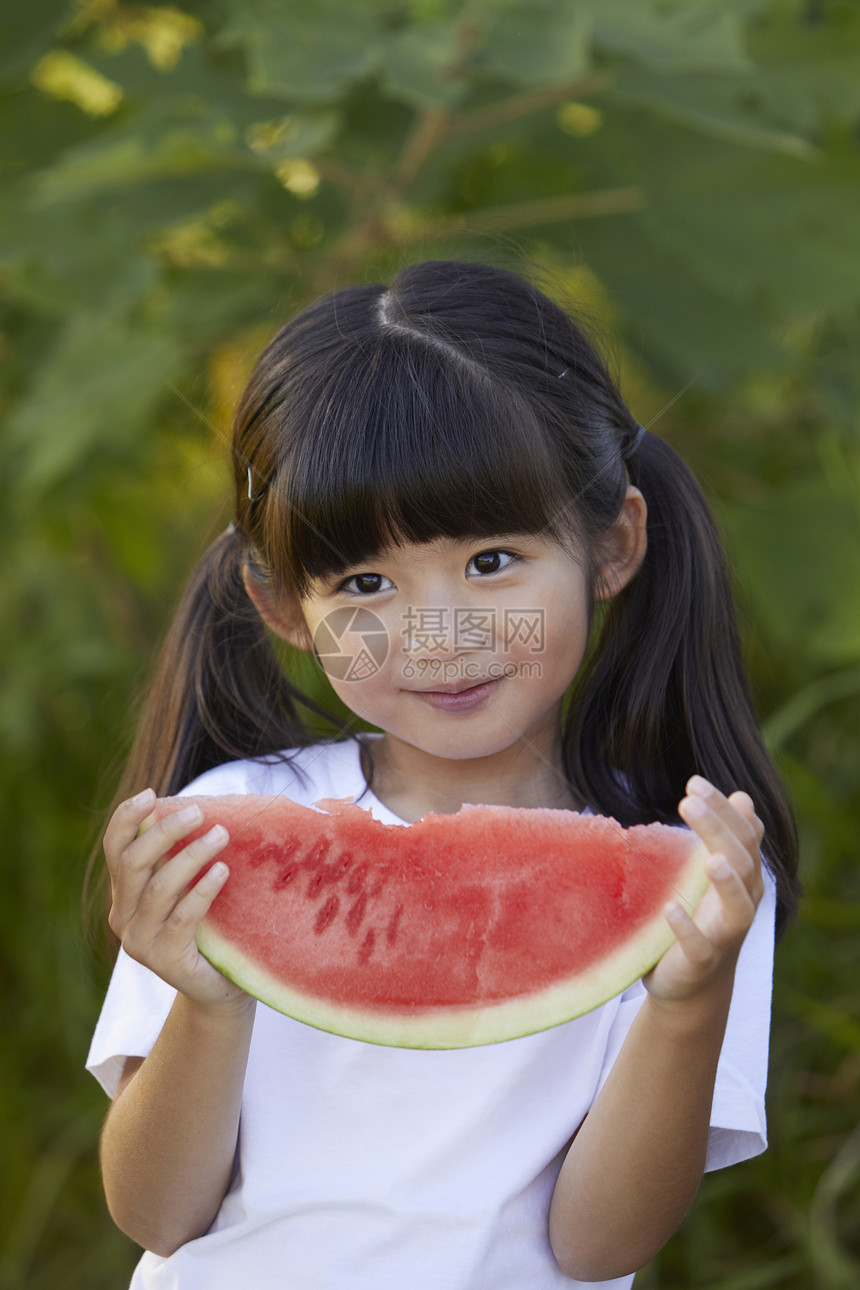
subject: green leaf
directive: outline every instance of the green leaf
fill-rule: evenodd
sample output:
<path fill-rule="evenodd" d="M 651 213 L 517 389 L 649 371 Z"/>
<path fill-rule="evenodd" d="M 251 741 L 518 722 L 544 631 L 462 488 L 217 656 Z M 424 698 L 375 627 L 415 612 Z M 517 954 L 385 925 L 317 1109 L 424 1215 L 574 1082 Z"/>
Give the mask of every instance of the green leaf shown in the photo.
<path fill-rule="evenodd" d="M 767 12 L 761 21 L 750 26 L 748 38 L 750 52 L 758 68 L 750 96 L 771 119 L 787 128 L 815 137 L 832 121 L 854 121 L 860 112 L 860 10 L 856 4 L 829 3 L 816 15 L 815 7 L 798 0 L 776 0 L 767 6 Z"/>
<path fill-rule="evenodd" d="M 786 993 L 783 997 L 783 1005 L 805 1020 L 809 1025 L 836 1045 L 854 1053 L 860 1052 L 860 1022 L 847 1015 L 834 1003 L 817 999 L 797 991 Z"/>
<path fill-rule="evenodd" d="M 197 177 L 205 185 L 207 175 L 222 176 L 231 169 L 238 172 L 270 171 L 283 159 L 310 155 L 331 143 L 339 126 L 340 116 L 331 110 L 313 109 L 285 114 L 280 99 L 252 97 L 211 55 L 211 49 L 196 47 L 186 51 L 181 63 L 171 73 L 156 72 L 138 50 L 127 50 L 120 55 L 91 61 L 128 91 L 125 109 L 83 144 L 66 150 L 34 179 L 34 199 L 45 205 L 108 192 L 116 192 L 165 179 Z"/>
<path fill-rule="evenodd" d="M 606 51 L 666 70 L 707 72 L 749 70 L 753 64 L 747 51 L 744 19 L 747 6 L 736 3 L 713 4 L 710 0 L 687 0 L 683 3 L 667 4 L 657 0 L 592 0 L 588 7 L 594 14 L 594 42 Z"/>
<path fill-rule="evenodd" d="M 235 163 L 235 134 L 223 140 L 216 135 L 207 135 L 195 126 L 177 123 L 174 127 L 167 126 L 156 138 L 148 138 L 135 127 L 120 132 L 115 136 L 77 148 L 40 176 L 33 189 L 36 202 L 44 205 L 134 185 L 164 177 L 203 173 Z"/>
<path fill-rule="evenodd" d="M 40 491 L 64 479 L 69 480 L 85 470 L 96 453 L 114 456 L 134 443 L 166 394 L 166 382 L 181 368 L 181 353 L 174 338 L 163 331 L 123 328 L 84 315 L 72 322 L 26 397 L 9 418 L 7 458 L 20 487 Z"/>
<path fill-rule="evenodd" d="M 849 498 L 835 494 L 827 480 L 816 476 L 783 486 L 754 504 L 737 502 L 725 508 L 726 525 L 735 559 L 748 590 L 748 598 L 770 638 L 796 655 L 824 659 L 831 663 L 852 662 L 860 656 L 860 514 Z"/>
<path fill-rule="evenodd" d="M 249 86 L 253 94 L 278 95 L 298 103 L 330 102 L 380 66 L 382 55 L 382 40 L 385 11 L 370 0 L 352 0 L 348 5 L 336 0 L 314 0 L 313 4 L 298 0 L 228 0 L 229 18 L 219 37 L 224 43 L 238 42 L 246 49 L 249 71 Z"/>
<path fill-rule="evenodd" d="M 65 150 L 97 135 L 103 127 L 69 104 L 49 99 L 28 85 L 24 88 L 0 93 L 0 169 L 5 185 L 10 179 L 50 165 Z"/>
<path fill-rule="evenodd" d="M 838 306 L 860 299 L 860 242 L 856 230 L 856 214 L 860 201 L 860 156 L 842 149 L 812 162 L 736 146 L 713 139 L 706 144 L 699 132 L 672 126 L 640 113 L 625 115 L 612 125 L 619 142 L 619 163 L 630 168 L 650 195 L 664 235 L 674 251 L 713 292 L 752 305 L 761 297 L 783 310 L 796 311 Z"/>
<path fill-rule="evenodd" d="M 692 378 L 698 391 L 720 389 L 741 374 L 757 366 L 785 362 L 785 357 L 764 316 L 725 298 L 693 272 L 657 213 L 649 212 L 638 215 L 618 216 L 613 220 L 587 220 L 576 226 L 577 244 L 582 254 L 610 289 L 621 308 L 621 322 L 630 346 L 645 358 L 672 396 Z"/>
<path fill-rule="evenodd" d="M 59 205 L 33 210 L 25 184 L 11 185 L 0 199 L 0 265 L 5 296 L 37 311 L 65 317 L 68 313 L 97 308 L 104 314 L 124 313 L 154 284 L 155 265 L 141 253 L 116 213 L 99 204 Z"/>
<path fill-rule="evenodd" d="M 385 42 L 380 83 L 383 91 L 400 101 L 420 109 L 439 107 L 450 108 L 463 97 L 467 85 L 462 68 L 458 64 L 464 49 L 463 24 L 457 19 L 408 27 L 390 36 Z"/>
<path fill-rule="evenodd" d="M 591 16 L 586 5 L 565 3 L 560 0 L 510 0 L 487 8 L 486 29 L 479 31 L 474 57 L 481 73 L 499 78 L 513 85 L 530 88 L 573 82 L 591 68 Z"/>
<path fill-rule="evenodd" d="M 658 73 L 631 63 L 620 69 L 606 94 L 609 101 L 640 106 L 657 116 L 714 138 L 745 147 L 811 160 L 817 157 L 817 149 L 804 135 L 780 129 L 762 108 L 755 91 L 759 78 L 758 71 L 752 68 L 749 75 L 704 75 L 688 72 L 677 74 Z"/>
<path fill-rule="evenodd" d="M 54 44 L 56 32 L 70 19 L 70 6 L 67 0 L 31 0 L 27 3 L 10 3 L 0 6 L 0 83 L 17 84 L 25 83 L 30 71 L 40 56 Z"/>
<path fill-rule="evenodd" d="M 860 667 L 854 667 L 820 677 L 792 695 L 776 712 L 771 712 L 761 729 L 769 748 L 773 751 L 786 742 L 826 706 L 849 697 L 860 695 Z"/>

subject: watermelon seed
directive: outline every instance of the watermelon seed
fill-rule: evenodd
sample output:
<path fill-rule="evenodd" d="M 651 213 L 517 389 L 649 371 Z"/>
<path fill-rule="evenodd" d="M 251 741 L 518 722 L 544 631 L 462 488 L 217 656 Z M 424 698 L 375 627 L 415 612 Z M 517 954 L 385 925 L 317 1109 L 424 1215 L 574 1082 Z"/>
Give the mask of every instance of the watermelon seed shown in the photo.
<path fill-rule="evenodd" d="M 389 921 L 386 931 L 386 940 L 389 945 L 393 945 L 397 937 L 400 922 L 403 911 L 403 906 L 398 903 Z"/>
<path fill-rule="evenodd" d="M 348 932 L 355 936 L 364 918 L 367 902 L 367 898 L 365 894 L 361 894 L 349 910 L 346 919 L 346 925 Z"/>
<path fill-rule="evenodd" d="M 331 895 L 320 910 L 315 921 L 314 927 L 314 931 L 318 934 L 322 933 L 334 920 L 338 912 L 340 901 L 336 895 Z"/>
<path fill-rule="evenodd" d="M 308 896 L 313 898 L 319 895 L 324 886 L 338 883 L 341 876 L 338 872 L 336 865 L 327 866 L 322 865 L 311 875 L 307 891 Z"/>
<path fill-rule="evenodd" d="M 367 863 L 362 863 L 355 868 L 348 877 L 346 889 L 348 894 L 352 895 L 362 891 L 367 870 Z"/>
<path fill-rule="evenodd" d="M 257 837 L 253 836 L 242 845 L 248 845 L 249 851 L 249 866 L 255 868 L 271 861 L 281 864 L 293 854 L 299 845 L 298 840 L 289 841 L 276 844 L 263 842 L 261 836 L 258 842 Z"/>
<path fill-rule="evenodd" d="M 330 848 L 330 843 L 327 838 L 321 837 L 309 848 L 305 860 L 305 865 L 309 867 L 324 860 Z"/>
<path fill-rule="evenodd" d="M 375 943 L 375 932 L 371 927 L 368 931 L 359 949 L 359 962 L 366 963 L 372 955 Z"/>

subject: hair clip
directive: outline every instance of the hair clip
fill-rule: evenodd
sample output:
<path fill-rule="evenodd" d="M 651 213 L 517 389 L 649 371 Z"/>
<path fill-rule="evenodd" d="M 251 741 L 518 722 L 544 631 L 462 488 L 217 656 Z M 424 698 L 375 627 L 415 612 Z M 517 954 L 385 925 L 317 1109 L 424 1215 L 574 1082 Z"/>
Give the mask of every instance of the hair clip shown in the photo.
<path fill-rule="evenodd" d="M 560 379 L 564 377 L 570 369 L 567 365 L 561 372 L 557 374 L 557 379 Z"/>
<path fill-rule="evenodd" d="M 252 503 L 255 499 L 253 492 L 253 483 L 252 468 L 249 464 L 247 468 L 248 490 L 248 500 Z"/>

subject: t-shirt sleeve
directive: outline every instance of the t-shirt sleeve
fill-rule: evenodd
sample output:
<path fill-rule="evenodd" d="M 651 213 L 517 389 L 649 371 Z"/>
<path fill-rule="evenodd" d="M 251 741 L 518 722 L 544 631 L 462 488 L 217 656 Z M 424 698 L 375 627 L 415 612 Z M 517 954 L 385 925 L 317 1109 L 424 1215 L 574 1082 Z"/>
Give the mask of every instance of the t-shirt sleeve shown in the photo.
<path fill-rule="evenodd" d="M 112 1099 L 116 1094 L 126 1058 L 147 1056 L 163 1026 L 177 992 L 147 968 L 133 960 L 120 949 L 98 1022 L 91 1043 L 86 1065 Z"/>
<path fill-rule="evenodd" d="M 718 1169 L 759 1154 L 767 1148 L 765 1101 L 770 1031 L 776 897 L 774 880 L 765 870 L 765 890 L 753 923 L 741 949 L 735 975 L 735 983 L 714 1093 L 706 1170 Z"/>
<path fill-rule="evenodd" d="M 774 942 L 775 886 L 771 875 L 765 870 L 765 891 L 738 958 L 732 1000 L 717 1072 L 711 1115 L 706 1171 L 725 1167 L 761 1153 L 767 1146 L 765 1105 L 770 1023 Z M 622 1047 L 624 1040 L 645 997 L 645 990 L 640 980 L 622 995 L 609 1036 L 598 1086 L 602 1087 Z"/>

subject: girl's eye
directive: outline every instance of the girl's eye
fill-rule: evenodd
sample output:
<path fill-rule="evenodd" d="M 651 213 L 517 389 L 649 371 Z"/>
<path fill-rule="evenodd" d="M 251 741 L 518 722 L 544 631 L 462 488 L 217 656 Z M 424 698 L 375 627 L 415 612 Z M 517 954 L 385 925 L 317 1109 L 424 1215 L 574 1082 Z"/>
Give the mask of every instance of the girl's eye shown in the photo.
<path fill-rule="evenodd" d="M 492 550 L 475 555 L 469 562 L 469 566 L 473 566 L 478 574 L 493 574 L 501 571 L 520 559 L 520 557 L 510 552 L 499 550 Z"/>
<path fill-rule="evenodd" d="M 373 594 L 386 589 L 382 584 L 390 581 L 382 575 L 367 573 L 349 576 L 339 585 L 338 590 L 345 591 L 361 596 Z"/>

